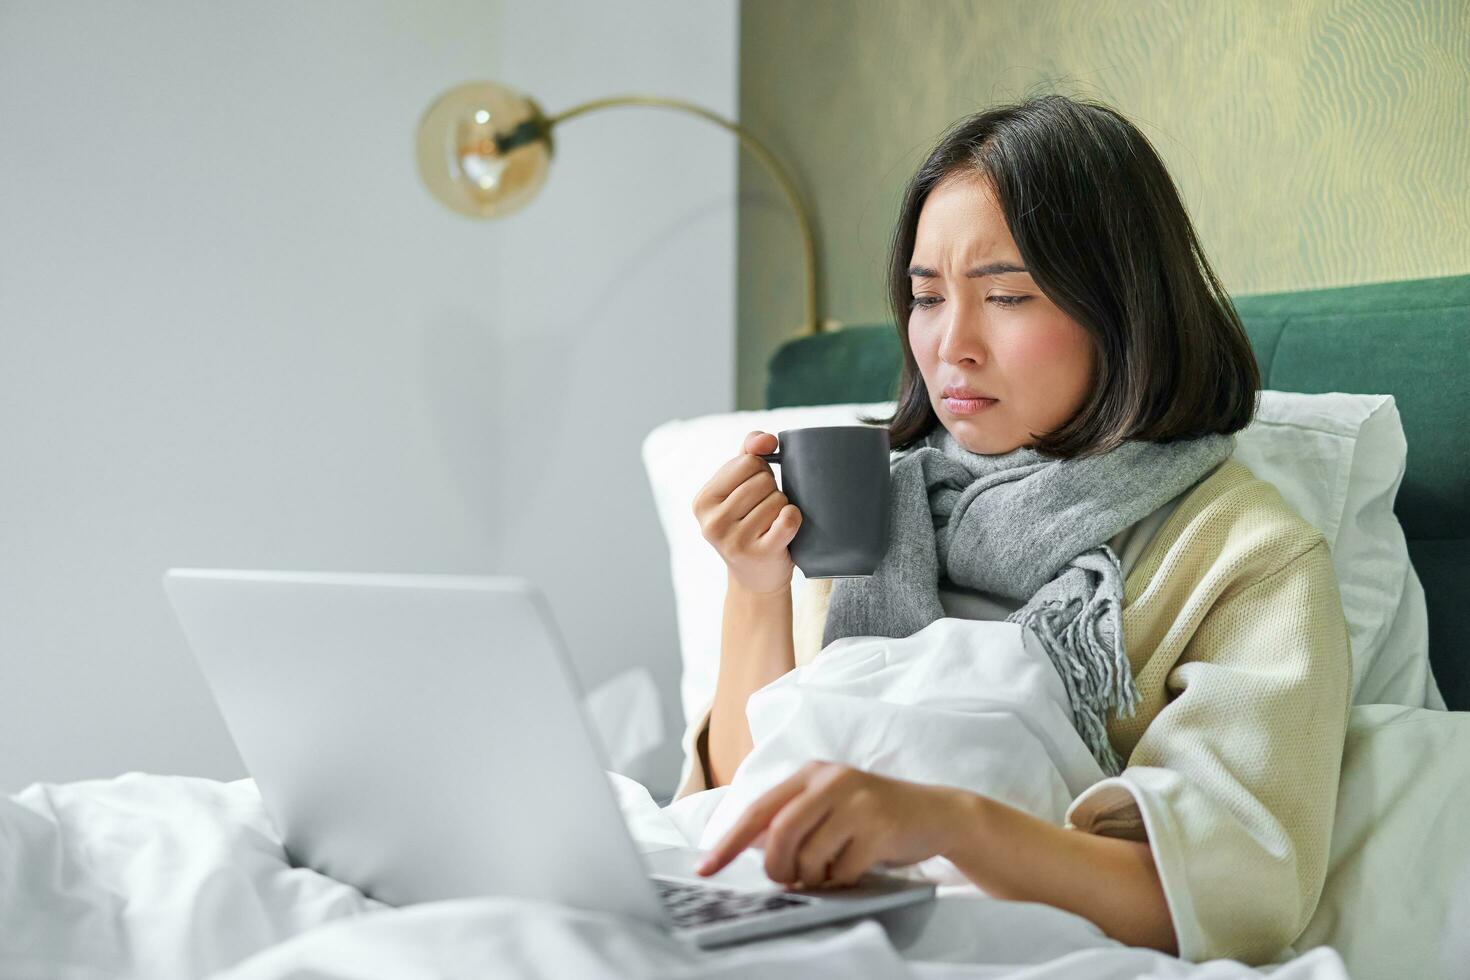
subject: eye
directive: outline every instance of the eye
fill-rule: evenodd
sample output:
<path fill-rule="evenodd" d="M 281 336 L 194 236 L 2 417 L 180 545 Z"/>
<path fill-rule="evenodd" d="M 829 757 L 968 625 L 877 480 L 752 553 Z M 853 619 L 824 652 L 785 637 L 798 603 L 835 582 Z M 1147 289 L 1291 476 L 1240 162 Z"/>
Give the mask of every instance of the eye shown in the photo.
<path fill-rule="evenodd" d="M 1022 295 L 997 294 L 987 297 L 987 301 L 1006 308 L 1015 308 L 1033 297 Z M 941 301 L 939 297 L 927 297 L 914 297 L 908 306 L 912 310 L 918 308 L 928 309 Z"/>

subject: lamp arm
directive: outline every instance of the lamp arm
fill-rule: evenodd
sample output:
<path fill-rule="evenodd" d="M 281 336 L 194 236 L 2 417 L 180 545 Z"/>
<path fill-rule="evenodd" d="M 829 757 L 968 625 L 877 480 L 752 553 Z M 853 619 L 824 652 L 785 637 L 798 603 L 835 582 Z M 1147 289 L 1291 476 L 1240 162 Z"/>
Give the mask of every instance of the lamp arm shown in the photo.
<path fill-rule="evenodd" d="M 830 325 L 818 316 L 818 273 L 814 241 L 807 212 L 789 175 L 769 149 L 745 128 L 695 104 L 681 100 L 651 96 L 616 96 L 582 103 L 555 115 L 544 117 L 547 130 L 562 122 L 587 112 L 617 106 L 638 105 L 678 109 L 704 118 L 734 133 L 768 169 L 785 193 L 796 215 L 803 245 L 806 292 L 806 329 L 811 333 L 820 333 Z"/>

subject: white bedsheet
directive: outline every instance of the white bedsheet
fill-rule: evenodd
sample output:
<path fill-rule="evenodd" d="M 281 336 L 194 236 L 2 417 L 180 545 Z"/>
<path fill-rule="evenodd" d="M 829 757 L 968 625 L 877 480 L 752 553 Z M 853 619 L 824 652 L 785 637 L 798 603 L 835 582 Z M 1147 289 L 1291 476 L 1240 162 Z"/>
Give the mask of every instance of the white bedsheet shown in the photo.
<path fill-rule="evenodd" d="M 439 977 L 738 976 L 1040 978 L 1182 977 L 1197 980 L 1271 975 L 1289 980 L 1342 980 L 1348 976 L 1338 952 L 1324 944 L 1282 965 L 1258 971 L 1227 960 L 1198 965 L 1113 942 L 1083 918 L 1045 905 L 994 900 L 930 862 L 923 868 L 944 880 L 938 900 L 921 907 L 732 949 L 701 952 L 627 919 L 516 899 L 468 899 L 393 910 L 311 870 L 290 868 L 251 780 L 231 782 L 132 773 L 113 779 L 31 787 L 0 802 L 0 978 L 223 977 L 254 980 Z M 915 649 L 888 640 L 883 657 L 849 637 L 847 657 L 825 656 L 754 696 L 751 714 L 759 743 L 731 786 L 696 794 L 661 811 L 638 782 L 612 775 L 628 826 L 646 850 L 705 842 L 753 796 L 808 754 L 831 757 L 840 752 L 875 769 L 910 764 L 887 748 L 905 724 L 919 722 L 928 744 L 907 743 L 915 758 L 980 731 L 1003 741 L 1005 754 L 972 754 L 910 778 L 948 778 L 1050 817 L 1092 776 L 1092 763 L 1057 707 L 1060 683 L 1017 662 L 981 674 L 972 688 L 923 682 L 947 676 L 944 657 L 965 655 L 962 643 L 1008 624 L 953 620 L 933 630 L 930 662 L 903 662 Z M 1319 910 L 1298 948 L 1327 943 L 1345 952 L 1354 978 L 1462 976 L 1470 954 L 1470 782 L 1462 777 L 1470 754 L 1470 715 L 1388 705 L 1353 708 L 1328 885 Z M 1014 643 L 1010 656 L 1033 657 L 1040 652 Z"/>
<path fill-rule="evenodd" d="M 721 951 L 696 952 L 651 928 L 616 917 L 516 899 L 459 900 L 391 910 L 313 871 L 289 868 L 250 779 L 232 782 L 131 773 L 112 779 L 30 787 L 0 804 L 0 975 L 9 978 L 188 978 L 216 975 L 237 980 L 281 980 L 471 976 L 562 978 L 712 976 L 1051 978 L 1187 977 L 1196 980 L 1260 975 L 1228 960 L 1200 966 L 1110 942 L 1085 920 L 1045 906 L 992 900 L 976 894 L 947 896 L 930 906 L 871 920 Z M 684 839 L 676 824 L 637 784 L 615 776 L 629 822 L 641 838 L 673 844 Z M 1324 948 L 1294 960 L 1275 975 L 1286 980 L 1342 980 L 1346 975 L 1335 953 Z"/>
<path fill-rule="evenodd" d="M 1060 826 L 1070 801 L 1105 775 L 1073 727 L 1067 691 L 1035 633 L 1012 622 L 940 618 L 907 638 L 849 637 L 830 643 L 818 658 L 791 671 L 752 695 L 746 709 L 754 744 L 696 841 L 700 848 L 711 848 L 755 799 L 810 759 L 830 760 L 891 777 L 966 788 Z M 964 876 L 941 858 L 920 867 L 936 881 L 965 882 Z"/>

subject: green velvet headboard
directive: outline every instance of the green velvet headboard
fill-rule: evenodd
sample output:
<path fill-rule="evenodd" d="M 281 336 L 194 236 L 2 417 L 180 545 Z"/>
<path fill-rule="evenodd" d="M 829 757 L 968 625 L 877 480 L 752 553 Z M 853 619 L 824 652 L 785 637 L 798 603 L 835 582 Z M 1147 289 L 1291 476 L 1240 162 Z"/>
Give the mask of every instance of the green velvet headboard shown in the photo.
<path fill-rule="evenodd" d="M 1431 659 L 1439 686 L 1450 709 L 1470 710 L 1470 275 L 1236 298 L 1236 305 L 1249 334 L 1266 389 L 1312 393 L 1332 391 L 1394 395 L 1408 444 L 1406 472 L 1394 507 L 1407 536 L 1411 560 L 1423 584 L 1428 609 Z M 846 327 L 836 332 L 795 339 L 778 350 L 770 362 L 767 390 L 768 407 L 894 400 L 902 356 L 892 324 Z"/>

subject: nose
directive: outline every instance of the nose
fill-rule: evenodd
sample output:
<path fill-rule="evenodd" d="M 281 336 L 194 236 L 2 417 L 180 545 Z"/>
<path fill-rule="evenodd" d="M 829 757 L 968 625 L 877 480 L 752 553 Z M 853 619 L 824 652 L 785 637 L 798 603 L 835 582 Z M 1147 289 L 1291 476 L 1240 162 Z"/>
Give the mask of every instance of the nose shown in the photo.
<path fill-rule="evenodd" d="M 966 362 L 973 364 L 983 363 L 985 356 L 984 347 L 979 329 L 961 312 L 957 310 L 959 303 L 950 304 L 951 312 L 944 326 L 938 353 L 940 360 L 948 364 L 958 364 Z"/>

